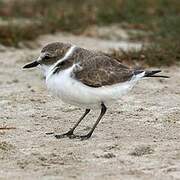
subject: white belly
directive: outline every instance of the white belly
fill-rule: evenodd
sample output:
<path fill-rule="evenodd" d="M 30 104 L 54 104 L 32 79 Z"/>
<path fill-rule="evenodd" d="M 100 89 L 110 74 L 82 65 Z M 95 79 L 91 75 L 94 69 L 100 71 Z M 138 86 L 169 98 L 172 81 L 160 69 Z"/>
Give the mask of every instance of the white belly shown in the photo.
<path fill-rule="evenodd" d="M 96 88 L 91 87 L 87 86 L 80 82 L 74 79 L 70 76 L 72 69 L 73 68 L 69 68 L 69 69 L 61 71 L 57 74 L 51 75 L 52 76 L 46 78 L 46 83 L 48 88 L 53 94 L 57 96 L 63 101 L 70 104 L 86 108 L 93 108 L 100 107 L 101 103 L 103 102 L 106 104 L 110 102 L 118 100 L 121 96 L 127 93 L 142 76 L 143 75 L 136 76 L 131 80 L 124 83 L 120 83 L 115 85 L 107 86 Z"/>

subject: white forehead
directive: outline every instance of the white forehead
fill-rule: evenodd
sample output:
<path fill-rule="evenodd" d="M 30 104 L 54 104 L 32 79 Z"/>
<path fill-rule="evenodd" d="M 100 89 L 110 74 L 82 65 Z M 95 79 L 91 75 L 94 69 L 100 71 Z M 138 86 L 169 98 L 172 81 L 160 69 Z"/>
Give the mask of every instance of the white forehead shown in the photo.
<path fill-rule="evenodd" d="M 44 58 L 47 53 L 45 52 L 41 52 L 38 58 L 38 60 L 40 60 Z"/>

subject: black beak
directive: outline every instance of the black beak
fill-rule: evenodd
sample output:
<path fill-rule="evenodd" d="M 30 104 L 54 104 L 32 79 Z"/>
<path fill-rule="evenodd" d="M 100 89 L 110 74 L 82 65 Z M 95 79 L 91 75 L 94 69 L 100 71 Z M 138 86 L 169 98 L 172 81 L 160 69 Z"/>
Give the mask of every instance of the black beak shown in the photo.
<path fill-rule="evenodd" d="M 38 64 L 39 66 L 39 62 L 38 61 L 34 61 L 28 64 L 23 67 L 24 69 L 27 68 L 32 68 L 37 66 Z"/>

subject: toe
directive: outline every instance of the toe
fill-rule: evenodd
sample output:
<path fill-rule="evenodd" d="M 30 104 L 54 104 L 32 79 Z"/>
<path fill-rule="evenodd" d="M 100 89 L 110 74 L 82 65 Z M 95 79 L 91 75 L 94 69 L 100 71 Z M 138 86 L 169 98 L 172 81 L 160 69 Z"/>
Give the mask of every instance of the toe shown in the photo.
<path fill-rule="evenodd" d="M 81 136 L 81 138 L 79 139 L 83 140 L 81 141 L 86 140 L 90 138 L 90 136 Z"/>
<path fill-rule="evenodd" d="M 51 135 L 55 133 L 53 132 L 44 133 L 47 135 Z"/>
<path fill-rule="evenodd" d="M 89 135 L 85 135 L 79 136 L 81 135 L 74 135 L 74 134 L 70 136 L 67 136 L 71 139 L 75 139 L 86 140 L 90 138 L 90 136 Z"/>
<path fill-rule="evenodd" d="M 67 136 L 63 134 L 61 135 L 55 135 L 53 136 L 57 139 L 59 139 L 67 137 Z"/>

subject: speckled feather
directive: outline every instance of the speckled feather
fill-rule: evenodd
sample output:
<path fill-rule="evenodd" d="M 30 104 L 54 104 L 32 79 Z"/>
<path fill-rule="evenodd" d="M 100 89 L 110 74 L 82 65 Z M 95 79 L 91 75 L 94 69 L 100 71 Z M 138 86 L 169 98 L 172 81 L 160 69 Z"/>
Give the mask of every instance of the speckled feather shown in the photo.
<path fill-rule="evenodd" d="M 66 60 L 61 62 L 57 64 L 53 74 L 57 73 L 62 70 L 66 69 L 74 64 L 78 64 L 81 68 L 74 68 L 72 76 L 79 81 L 80 81 L 84 84 L 93 87 L 98 87 L 120 83 L 131 79 L 133 75 L 134 74 L 132 70 L 125 66 L 121 64 L 118 60 L 108 56 L 100 52 L 90 51 L 89 50 L 78 47 L 77 46 L 71 56 L 69 56 Z"/>

